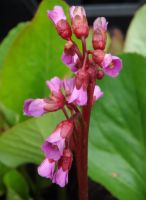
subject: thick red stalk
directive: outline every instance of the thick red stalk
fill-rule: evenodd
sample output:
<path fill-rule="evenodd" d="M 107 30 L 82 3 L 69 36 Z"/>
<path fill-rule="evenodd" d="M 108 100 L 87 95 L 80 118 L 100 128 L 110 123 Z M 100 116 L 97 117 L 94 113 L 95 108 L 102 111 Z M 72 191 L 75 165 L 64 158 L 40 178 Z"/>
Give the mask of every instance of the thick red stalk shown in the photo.
<path fill-rule="evenodd" d="M 88 101 L 86 106 L 83 107 L 82 112 L 82 121 L 80 129 L 78 129 L 78 143 L 75 154 L 76 155 L 77 171 L 78 175 L 79 193 L 79 200 L 88 200 L 88 136 L 90 120 L 90 116 L 91 112 L 93 97 L 93 93 L 95 85 L 95 82 L 93 81 L 88 85 L 87 92 Z M 84 57 L 83 67 L 82 67 L 85 71 L 85 68 L 87 60 L 87 54 L 85 38 L 82 38 L 83 55 Z"/>

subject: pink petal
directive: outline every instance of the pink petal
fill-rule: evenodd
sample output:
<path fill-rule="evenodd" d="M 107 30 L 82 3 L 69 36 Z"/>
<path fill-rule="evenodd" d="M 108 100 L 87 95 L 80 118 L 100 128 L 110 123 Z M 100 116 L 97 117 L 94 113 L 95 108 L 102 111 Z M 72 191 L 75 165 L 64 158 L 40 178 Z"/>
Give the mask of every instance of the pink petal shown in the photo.
<path fill-rule="evenodd" d="M 55 183 L 59 185 L 60 187 L 64 187 L 68 182 L 68 169 L 67 171 L 63 171 L 62 167 L 61 169 L 60 167 L 54 175 L 53 179 L 53 183 Z"/>
<path fill-rule="evenodd" d="M 74 56 L 65 54 L 66 53 L 63 53 L 62 58 L 62 62 L 70 68 L 72 72 L 76 72 L 78 69 L 76 66 L 76 64 L 78 57 L 76 53 Z"/>
<path fill-rule="evenodd" d="M 46 82 L 47 85 L 51 91 L 52 92 L 58 93 L 60 90 L 62 86 L 62 80 L 60 78 L 56 77 L 52 78 L 51 80 L 47 81 Z"/>
<path fill-rule="evenodd" d="M 54 172 L 55 168 L 55 162 L 53 161 L 51 162 L 46 158 L 41 164 L 38 168 L 38 173 L 40 176 L 52 179 L 53 177 Z"/>
<path fill-rule="evenodd" d="M 74 103 L 80 106 L 86 105 L 87 103 L 87 91 L 83 89 L 83 86 L 78 90 L 75 86 L 74 89 L 71 95 L 68 99 L 68 102 L 71 103 L 73 102 Z"/>
<path fill-rule="evenodd" d="M 104 69 L 110 65 L 112 61 L 112 55 L 110 54 L 105 54 L 104 58 L 101 64 L 101 65 Z"/>
<path fill-rule="evenodd" d="M 77 15 L 81 17 L 85 17 L 86 15 L 85 9 L 83 7 L 79 6 L 72 6 L 70 9 L 70 14 L 71 18 L 73 18 Z"/>
<path fill-rule="evenodd" d="M 74 88 L 75 82 L 75 78 L 70 78 L 72 79 L 64 79 L 63 85 L 65 90 L 66 95 L 70 95 L 72 92 Z"/>
<path fill-rule="evenodd" d="M 45 99 L 29 99 L 25 101 L 24 104 L 24 114 L 30 116 L 36 117 L 40 116 L 46 112 L 44 109 L 44 107 L 46 104 L 44 100 Z"/>
<path fill-rule="evenodd" d="M 100 87 L 96 85 L 94 89 L 93 98 L 93 103 L 97 100 L 102 97 L 104 93 L 101 91 Z"/>
<path fill-rule="evenodd" d="M 105 17 L 99 17 L 94 21 L 93 26 L 93 28 L 95 31 L 99 29 L 101 29 L 105 31 L 107 31 L 107 28 L 108 22 L 107 22 Z"/>
<path fill-rule="evenodd" d="M 63 19 L 64 20 L 66 20 L 66 17 L 63 10 L 61 6 L 55 6 L 53 10 L 48 10 L 48 16 L 52 21 L 54 24 L 57 24 L 57 22 Z"/>

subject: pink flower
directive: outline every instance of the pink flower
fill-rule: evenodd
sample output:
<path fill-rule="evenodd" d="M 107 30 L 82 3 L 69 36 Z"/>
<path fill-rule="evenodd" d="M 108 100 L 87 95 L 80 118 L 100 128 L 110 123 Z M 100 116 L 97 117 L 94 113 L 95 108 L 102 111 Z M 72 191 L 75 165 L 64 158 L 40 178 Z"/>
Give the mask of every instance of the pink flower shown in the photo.
<path fill-rule="evenodd" d="M 46 158 L 41 164 L 38 168 L 38 173 L 40 176 L 52 179 L 53 177 L 54 172 L 55 168 L 55 161 L 51 160 L 50 160 Z"/>
<path fill-rule="evenodd" d="M 62 58 L 63 63 L 67 65 L 71 70 L 72 72 L 76 72 L 78 70 L 77 65 L 78 58 L 77 54 L 73 55 L 70 55 L 63 53 Z"/>
<path fill-rule="evenodd" d="M 93 98 L 93 103 L 97 100 L 102 97 L 104 93 L 101 91 L 100 87 L 96 85 L 94 89 Z"/>
<path fill-rule="evenodd" d="M 94 21 L 93 26 L 93 28 L 95 31 L 99 29 L 102 30 L 107 31 L 107 28 L 108 22 L 107 22 L 105 17 L 99 17 Z"/>
<path fill-rule="evenodd" d="M 110 54 L 105 54 L 104 58 L 101 64 L 102 67 L 106 74 L 112 77 L 114 77 L 118 76 L 118 75 L 122 68 L 122 61 L 119 57 L 115 56 L 113 56 Z"/>
<path fill-rule="evenodd" d="M 67 120 L 65 120 L 60 123 L 55 130 L 46 140 L 42 146 L 42 149 L 45 154 L 45 155 L 48 159 L 52 159 L 56 161 L 59 160 L 63 153 L 63 151 L 65 147 L 65 140 L 70 137 L 71 134 L 73 130 L 73 123 Z"/>
<path fill-rule="evenodd" d="M 61 20 L 64 19 L 62 20 L 66 20 L 66 17 L 63 10 L 61 6 L 54 6 L 54 9 L 52 10 L 48 10 L 48 16 L 52 21 L 55 25 L 56 24 Z"/>
<path fill-rule="evenodd" d="M 65 149 L 63 153 L 63 155 L 59 161 L 58 165 L 58 169 L 54 175 L 53 179 L 53 183 L 55 183 L 59 185 L 60 187 L 64 187 L 68 182 L 68 173 L 71 167 L 72 163 L 72 154 L 70 150 L 71 149 Z"/>
<path fill-rule="evenodd" d="M 47 80 L 46 83 L 49 88 L 53 94 L 55 94 L 60 93 L 62 85 L 62 80 L 60 78 L 56 77 L 52 78 L 51 80 Z"/>
<path fill-rule="evenodd" d="M 36 117 L 40 116 L 45 113 L 46 113 L 46 110 L 44 108 L 46 104 L 47 103 L 43 100 L 45 99 L 29 99 L 25 101 L 24 104 L 24 114 L 30 116 Z"/>
<path fill-rule="evenodd" d="M 75 103 L 76 105 L 83 106 L 87 104 L 87 90 L 86 89 L 84 90 L 82 85 L 79 90 L 78 88 L 77 90 L 76 86 L 75 86 L 71 94 L 68 98 L 68 103 Z"/>
<path fill-rule="evenodd" d="M 75 84 L 75 78 L 70 78 L 72 79 L 65 79 L 64 78 L 63 85 L 65 92 L 66 99 L 68 100 L 68 98 L 71 94 L 74 88 Z"/>
<path fill-rule="evenodd" d="M 68 182 L 68 170 L 65 171 L 64 172 L 62 168 L 59 168 L 55 174 L 53 178 L 53 183 L 55 183 L 59 185 L 60 187 L 64 187 Z"/>

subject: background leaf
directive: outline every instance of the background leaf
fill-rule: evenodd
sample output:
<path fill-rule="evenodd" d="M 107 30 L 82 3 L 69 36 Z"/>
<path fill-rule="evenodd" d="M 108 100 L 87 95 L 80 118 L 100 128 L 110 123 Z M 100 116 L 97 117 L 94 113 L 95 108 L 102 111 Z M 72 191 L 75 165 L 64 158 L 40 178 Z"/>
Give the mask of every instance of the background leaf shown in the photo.
<path fill-rule="evenodd" d="M 101 82 L 101 87 L 104 92 L 104 97 L 97 103 L 93 109 L 92 118 L 90 128 L 89 153 L 89 174 L 92 179 L 104 185 L 120 200 L 143 200 L 146 198 L 145 175 L 146 171 L 145 164 L 146 158 L 145 160 L 146 153 L 145 146 L 146 138 L 145 134 L 146 130 L 146 81 L 146 73 L 146 59 L 135 54 L 126 54 L 122 56 L 124 67 L 119 77 L 114 79 L 107 77 Z"/>
<path fill-rule="evenodd" d="M 93 180 L 102 184 L 112 192 L 119 200 L 145 200 L 146 195 L 145 182 L 146 173 L 145 158 L 146 153 L 145 148 L 145 144 L 146 138 L 145 134 L 146 128 L 146 79 L 146 71 L 145 67 L 146 63 L 146 59 L 141 56 L 134 54 L 125 54 L 122 56 L 124 67 L 119 77 L 114 79 L 109 77 L 105 77 L 102 82 L 99 82 L 105 94 L 103 98 L 94 105 L 90 127 L 89 148 L 89 175 Z M 39 118 L 30 119 L 17 125 L 8 131 L 4 135 L 0 137 L 0 161 L 10 166 L 16 166 L 28 162 L 39 164 L 43 158 L 43 155 L 40 149 L 40 147 L 43 141 L 51 132 L 55 127 L 56 124 L 63 118 L 60 112 L 55 113 L 51 113 Z"/>
<path fill-rule="evenodd" d="M 43 158 L 43 154 L 41 151 L 41 145 L 46 137 L 55 129 L 55 127 L 60 121 L 63 117 L 62 113 L 58 112 L 60 113 L 50 113 L 43 116 L 44 117 L 30 119 L 24 122 L 20 123 L 9 130 L 1 137 L 0 138 L 0 161 L 1 161 L 5 164 L 12 167 L 15 167 L 21 164 L 28 163 L 40 163 Z"/>
<path fill-rule="evenodd" d="M 4 177 L 4 182 L 8 190 L 7 199 L 8 200 L 29 200 L 29 193 L 27 184 L 24 178 L 23 177 L 19 172 L 15 170 L 11 170 L 11 171 L 7 173 Z"/>
<path fill-rule="evenodd" d="M 2 42 L 0 45 L 0 69 L 2 66 L 6 56 L 9 51 L 10 48 L 12 44 L 18 36 L 18 35 L 22 29 L 26 26 L 27 23 L 21 23 L 19 24 L 9 32 L 7 36 Z"/>
<path fill-rule="evenodd" d="M 5 57 L 1 72 L 0 81 L 0 98 L 3 104 L 14 111 L 19 113 L 22 117 L 22 111 L 23 103 L 26 98 L 44 97 L 44 95 L 48 94 L 48 90 L 45 84 L 45 80 L 58 75 L 62 77 L 67 73 L 69 73 L 69 69 L 61 63 L 61 56 L 63 49 L 63 44 L 66 42 L 58 36 L 54 26 L 50 21 L 47 16 L 47 10 L 52 9 L 54 5 L 58 4 L 62 6 L 67 12 L 68 7 L 63 1 L 59 0 L 51 1 L 53 0 L 44 0 L 41 4 L 36 15 L 33 20 L 26 25 L 19 33 L 18 35 L 12 43 Z"/>
<path fill-rule="evenodd" d="M 136 13 L 132 21 L 128 30 L 128 32 L 126 38 L 125 47 L 124 51 L 127 52 L 136 52 L 141 54 L 145 56 L 146 56 L 146 29 L 144 25 L 146 20 L 146 5 L 145 5 L 139 9 Z"/>

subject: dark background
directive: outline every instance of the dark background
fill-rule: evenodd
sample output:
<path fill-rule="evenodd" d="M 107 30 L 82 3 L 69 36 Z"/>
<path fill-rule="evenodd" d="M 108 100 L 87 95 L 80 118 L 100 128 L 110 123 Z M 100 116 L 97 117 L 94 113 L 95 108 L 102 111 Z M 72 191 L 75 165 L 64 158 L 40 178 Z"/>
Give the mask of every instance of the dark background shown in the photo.
<path fill-rule="evenodd" d="M 142 0 L 89 0 L 66 0 L 70 5 L 74 4 L 75 5 L 84 5 L 87 11 L 87 15 L 89 20 L 90 25 L 96 16 L 106 16 L 110 24 L 109 28 L 117 27 L 118 28 L 124 33 L 126 32 L 127 28 L 135 10 L 142 4 L 146 1 Z M 0 41 L 4 38 L 10 29 L 18 24 L 19 22 L 24 21 L 30 20 L 33 16 L 36 11 L 38 6 L 41 1 L 42 0 L 1 0 L 0 3 Z"/>

